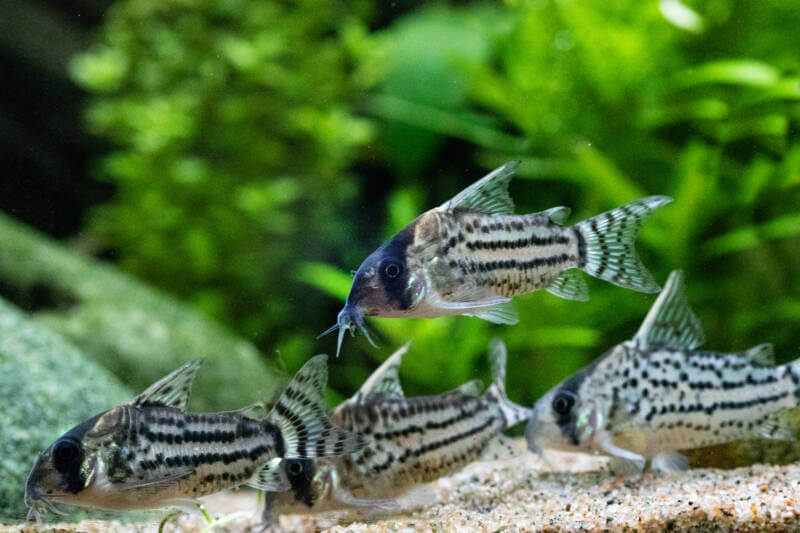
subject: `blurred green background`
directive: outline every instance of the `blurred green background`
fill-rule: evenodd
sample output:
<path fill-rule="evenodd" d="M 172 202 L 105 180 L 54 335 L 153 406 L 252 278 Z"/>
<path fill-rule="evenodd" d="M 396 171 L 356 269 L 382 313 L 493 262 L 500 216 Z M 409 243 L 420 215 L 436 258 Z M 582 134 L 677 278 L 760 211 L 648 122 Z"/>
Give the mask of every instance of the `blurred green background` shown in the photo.
<path fill-rule="evenodd" d="M 146 284 L 117 289 L 117 278 L 54 266 L 71 259 L 23 251 L 29 246 L 52 246 L 10 220 L 2 222 L 18 247 L 0 252 L 0 294 L 87 352 L 132 390 L 140 389 L 176 361 L 217 350 L 205 373 L 224 375 L 205 384 L 195 405 L 218 409 L 259 396 L 315 353 L 335 351 L 335 336 L 315 337 L 333 323 L 350 286 L 350 272 L 386 238 L 509 158 L 523 160 L 511 190 L 519 214 L 570 205 L 572 223 L 647 194 L 669 194 L 676 199 L 646 224 L 638 244 L 645 263 L 661 282 L 673 268 L 686 269 L 690 300 L 706 327 L 709 349 L 733 351 L 772 341 L 782 363 L 800 355 L 800 153 L 800 11 L 795 0 L 675 0 L 448 2 L 213 0 L 76 1 L 94 18 L 68 46 L 44 23 L 52 42 L 26 50 L 23 36 L 5 36 L 4 51 L 32 50 L 19 61 L 64 75 L 63 90 L 81 116 L 61 127 L 79 137 L 83 156 L 67 174 L 51 168 L 54 185 L 31 194 L 31 182 L 6 164 L 3 210 L 61 240 L 60 253 L 92 256 Z M 591 302 L 569 302 L 543 292 L 515 299 L 522 321 L 510 328 L 464 317 L 429 320 L 372 320 L 382 346 L 373 350 L 362 337 L 346 339 L 342 356 L 331 364 L 332 401 L 350 395 L 385 357 L 406 340 L 414 340 L 401 372 L 407 394 L 434 394 L 488 373 L 486 345 L 496 335 L 509 345 L 509 397 L 526 404 L 616 343 L 632 337 L 654 298 L 590 279 Z M 49 143 L 27 143 L 10 125 L 70 114 L 57 106 L 32 113 L 8 104 L 15 119 L 0 124 L 5 144 L 39 162 Z M 42 1 L 27 21 L 75 19 L 74 10 Z M 158 339 L 179 329 L 182 340 L 166 348 Z M 234 344 L 245 351 L 226 359 Z M 55 213 L 44 221 L 36 209 Z"/>

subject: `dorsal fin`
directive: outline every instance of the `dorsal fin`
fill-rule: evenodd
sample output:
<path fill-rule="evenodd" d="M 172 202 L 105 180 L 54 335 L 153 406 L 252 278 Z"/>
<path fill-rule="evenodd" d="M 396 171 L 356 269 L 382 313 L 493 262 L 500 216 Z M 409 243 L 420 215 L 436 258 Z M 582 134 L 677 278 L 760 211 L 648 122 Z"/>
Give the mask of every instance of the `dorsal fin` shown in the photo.
<path fill-rule="evenodd" d="M 475 379 L 465 383 L 455 388 L 442 394 L 457 394 L 476 397 L 480 395 L 483 389 L 483 381 L 479 379 Z"/>
<path fill-rule="evenodd" d="M 563 226 L 570 214 L 572 210 L 568 207 L 562 206 L 558 206 L 543 211 L 539 214 L 546 216 L 549 220 L 555 224 Z"/>
<path fill-rule="evenodd" d="M 750 361 L 766 366 L 775 366 L 774 346 L 770 343 L 765 343 L 753 347 L 743 352 L 743 356 Z"/>
<path fill-rule="evenodd" d="M 508 192 L 508 186 L 511 178 L 519 165 L 519 160 L 515 160 L 506 163 L 474 183 L 440 206 L 442 209 L 449 210 L 461 208 L 492 215 L 503 215 L 514 214 L 514 204 Z"/>
<path fill-rule="evenodd" d="M 395 352 L 380 365 L 365 382 L 351 400 L 357 402 L 362 401 L 372 396 L 379 395 L 401 398 L 403 397 L 403 391 L 399 379 L 399 370 L 402 360 L 410 345 L 410 340 Z"/>
<path fill-rule="evenodd" d="M 196 359 L 188 362 L 153 384 L 131 401 L 131 405 L 140 406 L 154 405 L 172 407 L 185 411 L 187 405 L 193 381 L 198 370 L 202 363 L 202 359 Z"/>
<path fill-rule="evenodd" d="M 670 275 L 667 282 L 643 322 L 634 339 L 641 346 L 661 346 L 672 348 L 694 349 L 703 344 L 705 337 L 699 320 L 690 308 L 686 297 L 683 271 L 675 270 Z"/>

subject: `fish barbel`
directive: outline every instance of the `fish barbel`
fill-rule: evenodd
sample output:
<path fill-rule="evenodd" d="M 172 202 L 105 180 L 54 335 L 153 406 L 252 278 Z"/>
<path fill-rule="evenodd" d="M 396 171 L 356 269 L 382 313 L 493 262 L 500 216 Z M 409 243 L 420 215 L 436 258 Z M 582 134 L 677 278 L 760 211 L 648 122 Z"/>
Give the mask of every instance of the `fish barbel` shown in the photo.
<path fill-rule="evenodd" d="M 601 453 L 611 456 L 615 467 L 626 473 L 641 471 L 649 458 L 654 469 L 668 471 L 688 468 L 688 460 L 678 451 L 728 442 L 752 434 L 772 439 L 793 440 L 797 437 L 786 415 L 787 409 L 800 405 L 800 360 L 774 367 L 772 345 L 762 344 L 737 354 L 698 350 L 704 341 L 703 327 L 687 303 L 682 272 L 674 271 L 633 339 L 617 345 L 597 360 L 551 390 L 536 403 L 525 433 L 529 448 L 540 453 L 543 448 Z"/>
<path fill-rule="evenodd" d="M 293 488 L 285 493 L 269 493 L 264 522 L 274 521 L 276 513 L 319 511 L 350 508 L 384 511 L 419 506 L 431 501 L 430 494 L 416 486 L 455 473 L 472 461 L 513 457 L 517 453 L 501 432 L 530 417 L 532 410 L 512 403 L 505 394 L 506 349 L 503 343 L 496 339 L 490 345 L 490 362 L 493 384 L 482 394 L 480 380 L 469 382 L 454 390 L 435 396 L 405 398 L 399 381 L 398 369 L 409 344 L 397 351 L 378 368 L 353 397 L 338 406 L 331 416 L 331 422 L 345 430 L 362 437 L 366 443 L 364 448 L 351 454 L 326 460 L 283 461 Z"/>
<path fill-rule="evenodd" d="M 362 446 L 359 438 L 330 424 L 324 408 L 324 391 L 327 380 L 326 356 L 320 355 L 309 360 L 288 385 L 266 417 L 256 414 L 267 409 L 257 405 L 237 411 L 217 413 L 187 413 L 186 407 L 192 382 L 202 361 L 191 361 L 154 384 L 130 402 L 101 413 L 72 428 L 40 455 L 27 480 L 25 499 L 32 518 L 57 503 L 108 509 L 140 509 L 190 505 L 195 498 L 240 485 L 249 485 L 266 491 L 287 490 L 290 486 L 280 462 L 284 458 L 304 459 L 350 453 Z"/>
<path fill-rule="evenodd" d="M 640 227 L 655 209 L 671 201 L 666 195 L 643 198 L 571 226 L 563 226 L 571 210 L 565 207 L 555 207 L 539 213 L 516 215 L 508 189 L 509 182 L 519 163 L 513 160 L 495 170 L 440 206 L 425 212 L 367 258 L 357 270 L 346 304 L 337 317 L 337 323 L 322 335 L 338 329 L 337 357 L 345 331 L 361 330 L 368 335 L 364 325 L 364 316 L 429 318 L 450 315 L 468 315 L 503 324 L 515 324 L 519 318 L 510 303 L 512 297 L 543 289 L 563 298 L 588 301 L 588 287 L 577 269 L 620 286 L 643 292 L 656 292 L 660 289 L 640 261 L 633 244 Z"/>

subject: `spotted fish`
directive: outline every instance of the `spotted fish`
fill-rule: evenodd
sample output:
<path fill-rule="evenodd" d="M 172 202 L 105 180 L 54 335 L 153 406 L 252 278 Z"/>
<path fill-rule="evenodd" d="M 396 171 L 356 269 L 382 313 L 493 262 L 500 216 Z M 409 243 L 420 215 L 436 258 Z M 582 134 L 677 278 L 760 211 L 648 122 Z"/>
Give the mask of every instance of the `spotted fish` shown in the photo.
<path fill-rule="evenodd" d="M 54 509 L 54 503 L 110 509 L 152 508 L 187 505 L 195 498 L 242 484 L 269 491 L 286 490 L 291 486 L 280 463 L 282 458 L 314 458 L 354 452 L 362 444 L 358 437 L 330 424 L 324 406 L 324 390 L 327 379 L 326 356 L 320 355 L 309 360 L 288 385 L 271 412 L 263 416 L 258 406 L 233 412 L 213 413 L 188 413 L 186 409 L 190 388 L 201 361 L 191 361 L 154 384 L 130 402 L 103 412 L 72 428 L 40 455 L 27 481 L 24 500 L 30 509 L 29 518 L 38 518 L 41 510 Z"/>
<path fill-rule="evenodd" d="M 800 404 L 800 361 L 774 367 L 771 344 L 763 344 L 739 353 L 723 353 L 699 350 L 704 340 L 702 328 L 686 299 L 682 272 L 674 271 L 634 338 L 615 346 L 592 364 L 557 386 L 538 401 L 526 430 L 529 449 L 540 452 L 542 447 L 599 453 L 611 456 L 616 469 L 627 473 L 641 471 L 649 458 L 654 469 L 668 471 L 688 468 L 688 460 L 678 451 L 732 441 L 752 433 L 774 439 L 793 440 L 797 437 L 786 417 L 787 410 Z"/>
<path fill-rule="evenodd" d="M 357 270 L 346 304 L 339 314 L 335 325 L 323 334 L 339 329 L 337 357 L 345 331 L 361 329 L 370 339 L 363 320 L 365 316 L 430 318 L 448 315 L 468 315 L 503 324 L 514 324 L 519 320 L 510 302 L 511 297 L 543 289 L 563 298 L 588 301 L 588 289 L 577 269 L 620 286 L 643 292 L 657 292 L 659 288 L 638 258 L 633 243 L 640 227 L 655 209 L 671 201 L 667 196 L 653 196 L 640 199 L 572 226 L 563 226 L 570 212 L 568 207 L 555 207 L 539 213 L 516 216 L 507 186 L 519 162 L 513 161 L 503 165 L 440 206 L 424 213 L 368 257 Z"/>
<path fill-rule="evenodd" d="M 393 354 L 369 379 L 354 396 L 336 408 L 331 417 L 332 423 L 365 439 L 367 444 L 359 451 L 329 460 L 284 461 L 287 475 L 292 489 L 282 494 L 269 494 L 265 520 L 270 523 L 270 513 L 315 511 L 358 507 L 381 511 L 399 509 L 411 500 L 415 506 L 431 499 L 426 491 L 415 492 L 416 486 L 456 472 L 476 459 L 493 459 L 513 456 L 516 452 L 501 433 L 531 415 L 530 409 L 512 403 L 505 395 L 505 374 L 506 350 L 502 341 L 494 340 L 490 346 L 490 364 L 493 376 L 493 384 L 482 394 L 480 380 L 469 382 L 454 390 L 435 396 L 405 398 L 398 377 L 398 369 L 408 344 Z"/>

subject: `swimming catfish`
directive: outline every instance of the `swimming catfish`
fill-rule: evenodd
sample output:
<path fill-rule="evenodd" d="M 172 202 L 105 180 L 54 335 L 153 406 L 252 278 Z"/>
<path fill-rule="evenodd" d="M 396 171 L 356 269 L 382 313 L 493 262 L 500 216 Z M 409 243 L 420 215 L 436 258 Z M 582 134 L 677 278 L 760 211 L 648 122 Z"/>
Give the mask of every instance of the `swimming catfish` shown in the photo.
<path fill-rule="evenodd" d="M 681 271 L 674 271 L 633 339 L 615 346 L 594 362 L 554 388 L 536 403 L 525 433 L 529 448 L 539 453 L 545 448 L 599 453 L 613 457 L 612 467 L 623 473 L 640 472 L 649 458 L 654 469 L 668 471 L 688 468 L 688 460 L 678 451 L 727 442 L 752 434 L 774 439 L 793 440 L 797 437 L 786 416 L 787 410 L 800 404 L 800 361 L 774 367 L 771 344 L 761 344 L 743 352 L 727 353 L 699 350 L 705 339 L 699 320 L 688 305 Z"/>
<path fill-rule="evenodd" d="M 266 523 L 275 523 L 276 514 L 358 508 L 377 511 L 397 510 L 405 505 L 417 506 L 431 501 L 429 493 L 416 490 L 419 485 L 456 472 L 475 460 L 513 457 L 517 453 L 501 432 L 530 417 L 531 409 L 514 404 L 505 396 L 505 374 L 506 351 L 503 343 L 496 339 L 490 345 L 490 365 L 493 377 L 493 384 L 482 394 L 480 380 L 469 382 L 452 391 L 434 396 L 405 398 L 398 377 L 398 369 L 409 344 L 396 352 L 379 367 L 354 396 L 337 407 L 331 417 L 332 423 L 364 439 L 367 445 L 358 451 L 328 460 L 287 460 L 283 462 L 292 487 L 290 491 L 269 494 L 264 518 Z"/>
<path fill-rule="evenodd" d="M 38 518 L 41 511 L 54 508 L 55 503 L 110 509 L 143 509 L 170 506 L 192 506 L 195 498 L 240 485 L 247 485 L 268 491 L 287 490 L 291 486 L 281 465 L 281 459 L 304 459 L 351 453 L 359 449 L 362 443 L 359 437 L 330 424 L 324 408 L 324 390 L 327 379 L 326 356 L 320 355 L 309 360 L 288 385 L 269 414 L 259 419 L 249 415 L 259 411 L 258 405 L 239 411 L 216 413 L 188 413 L 186 409 L 190 388 L 201 361 L 191 361 L 154 384 L 130 402 L 100 413 L 69 430 L 40 455 L 27 481 L 24 503 L 30 508 L 29 519 Z"/>
<path fill-rule="evenodd" d="M 570 212 L 568 207 L 555 207 L 539 213 L 516 216 L 507 186 L 519 162 L 512 161 L 495 170 L 440 206 L 425 212 L 367 258 L 358 268 L 345 306 L 339 313 L 336 324 L 325 333 L 339 329 L 337 357 L 345 331 L 360 329 L 370 338 L 364 326 L 364 316 L 429 318 L 450 315 L 471 315 L 496 323 L 515 324 L 519 318 L 510 303 L 511 297 L 543 289 L 563 298 L 588 301 L 588 288 L 578 269 L 622 287 L 648 293 L 660 290 L 640 261 L 633 244 L 640 227 L 655 209 L 671 201 L 666 195 L 643 198 L 571 226 L 564 225 Z"/>

